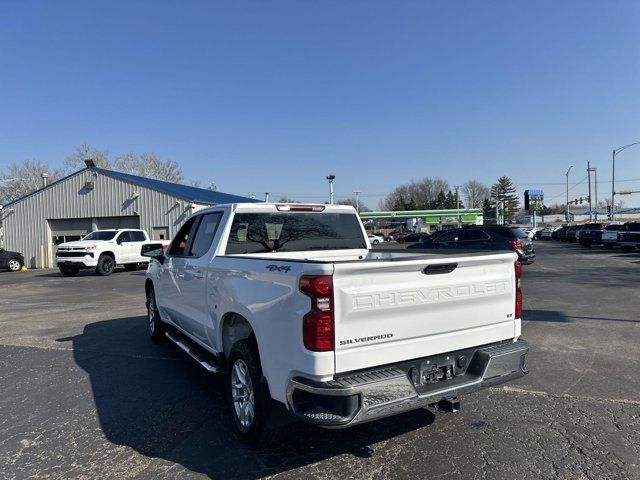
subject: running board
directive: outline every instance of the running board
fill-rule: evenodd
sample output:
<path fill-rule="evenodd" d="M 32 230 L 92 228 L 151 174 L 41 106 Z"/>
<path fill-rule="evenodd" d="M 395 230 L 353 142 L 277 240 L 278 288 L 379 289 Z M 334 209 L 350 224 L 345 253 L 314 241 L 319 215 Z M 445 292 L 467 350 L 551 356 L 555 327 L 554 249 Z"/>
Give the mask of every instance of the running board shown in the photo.
<path fill-rule="evenodd" d="M 204 359 L 202 354 L 198 351 L 201 348 L 193 346 L 188 343 L 188 340 L 180 338 L 175 332 L 167 331 L 164 335 L 167 337 L 197 362 L 206 370 L 211 373 L 217 373 L 221 370 L 217 365 L 210 360 Z"/>

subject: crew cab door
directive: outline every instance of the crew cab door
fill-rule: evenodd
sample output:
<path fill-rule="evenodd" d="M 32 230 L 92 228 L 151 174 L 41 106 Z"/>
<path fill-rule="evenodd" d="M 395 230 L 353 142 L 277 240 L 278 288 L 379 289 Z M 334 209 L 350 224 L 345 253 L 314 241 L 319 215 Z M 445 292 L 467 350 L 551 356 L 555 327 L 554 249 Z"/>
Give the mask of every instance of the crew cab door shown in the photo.
<path fill-rule="evenodd" d="M 116 260 L 118 264 L 134 263 L 133 257 L 138 257 L 139 253 L 134 251 L 135 246 L 132 241 L 131 232 L 127 230 L 120 232 L 116 239 L 116 243 L 118 246 L 116 250 Z M 138 246 L 138 250 L 140 250 L 140 246 Z"/>
<path fill-rule="evenodd" d="M 209 252 L 221 218 L 222 212 L 210 212 L 205 214 L 193 217 L 185 224 L 172 243 L 169 250 L 162 281 L 163 293 L 167 310 L 173 321 L 191 335 L 202 341 L 207 343 L 206 329 L 212 322 L 207 298 L 206 283 L 206 277 L 211 257 Z"/>
<path fill-rule="evenodd" d="M 197 217 L 192 217 L 185 222 L 172 241 L 167 251 L 167 257 L 161 268 L 156 295 L 156 299 L 158 306 L 162 313 L 168 316 L 172 322 L 181 327 L 187 323 L 183 295 L 185 287 L 183 280 L 189 251 L 195 231 Z"/>

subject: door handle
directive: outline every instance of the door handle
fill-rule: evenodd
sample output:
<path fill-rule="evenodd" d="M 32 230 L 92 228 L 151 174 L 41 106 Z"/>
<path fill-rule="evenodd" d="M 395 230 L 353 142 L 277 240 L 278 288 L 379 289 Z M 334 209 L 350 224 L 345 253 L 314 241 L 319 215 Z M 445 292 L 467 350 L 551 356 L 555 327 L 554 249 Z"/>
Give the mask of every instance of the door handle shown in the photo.
<path fill-rule="evenodd" d="M 194 271 L 193 276 L 195 278 L 200 279 L 204 278 L 204 275 L 201 270 L 200 272 L 199 270 L 195 272 Z"/>

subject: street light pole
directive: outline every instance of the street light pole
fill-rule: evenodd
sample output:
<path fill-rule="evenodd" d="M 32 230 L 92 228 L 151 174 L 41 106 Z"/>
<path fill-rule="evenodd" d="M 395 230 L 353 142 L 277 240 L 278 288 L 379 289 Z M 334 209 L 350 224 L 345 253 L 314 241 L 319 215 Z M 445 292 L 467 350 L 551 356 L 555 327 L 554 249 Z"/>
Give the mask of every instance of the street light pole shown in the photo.
<path fill-rule="evenodd" d="M 574 167 L 572 166 L 574 165 L 570 166 L 565 175 L 566 175 L 566 221 L 568 224 L 569 220 L 569 195 L 568 193 L 569 189 L 569 185 L 568 181 L 569 175 L 570 170 Z"/>
<path fill-rule="evenodd" d="M 615 220 L 615 159 L 617 154 L 620 153 L 626 149 L 635 145 L 639 145 L 640 142 L 635 142 L 623 146 L 613 150 L 612 155 L 612 184 L 611 207 L 611 221 Z"/>
<path fill-rule="evenodd" d="M 594 167 L 590 167 L 590 162 L 588 162 L 588 170 L 587 168 L 589 179 L 589 194 L 590 216 L 591 221 L 592 203 L 595 205 L 595 221 L 598 222 L 598 207 L 597 184 L 597 169 Z M 594 174 L 594 202 L 591 201 L 591 172 L 595 173 Z"/>
<path fill-rule="evenodd" d="M 335 180 L 335 176 L 334 174 L 330 174 L 326 176 L 326 178 L 329 183 L 329 204 L 333 205 L 333 181 Z"/>
<path fill-rule="evenodd" d="M 456 193 L 457 214 L 457 228 L 461 228 L 460 208 L 459 196 L 459 192 L 460 186 L 454 186 Z"/>
<path fill-rule="evenodd" d="M 359 215 L 359 194 L 362 192 L 359 190 L 354 190 L 353 193 L 355 194 L 356 200 L 356 210 Z"/>
<path fill-rule="evenodd" d="M 590 166 L 590 162 L 588 161 L 587 169 L 588 177 L 588 188 L 589 210 L 589 221 L 592 222 L 593 220 L 592 204 L 591 187 L 591 172 L 592 170 Z"/>

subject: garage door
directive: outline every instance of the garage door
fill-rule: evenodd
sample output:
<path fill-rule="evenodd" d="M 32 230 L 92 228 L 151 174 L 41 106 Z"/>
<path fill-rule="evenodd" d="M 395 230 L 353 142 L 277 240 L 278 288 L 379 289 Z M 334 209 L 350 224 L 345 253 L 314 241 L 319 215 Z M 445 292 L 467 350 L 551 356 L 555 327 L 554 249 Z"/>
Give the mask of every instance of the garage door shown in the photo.
<path fill-rule="evenodd" d="M 52 237 L 52 245 L 58 245 L 65 242 L 77 240 L 92 231 L 92 219 L 88 218 L 80 218 L 76 219 L 64 219 L 48 220 Z"/>
<path fill-rule="evenodd" d="M 140 229 L 140 220 L 139 216 L 120 216 L 118 217 L 102 217 L 96 218 L 97 229 L 112 229 L 125 228 Z"/>

